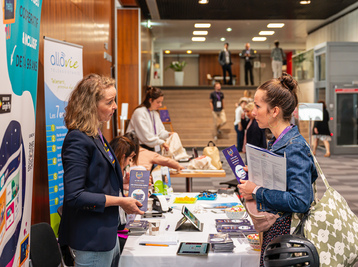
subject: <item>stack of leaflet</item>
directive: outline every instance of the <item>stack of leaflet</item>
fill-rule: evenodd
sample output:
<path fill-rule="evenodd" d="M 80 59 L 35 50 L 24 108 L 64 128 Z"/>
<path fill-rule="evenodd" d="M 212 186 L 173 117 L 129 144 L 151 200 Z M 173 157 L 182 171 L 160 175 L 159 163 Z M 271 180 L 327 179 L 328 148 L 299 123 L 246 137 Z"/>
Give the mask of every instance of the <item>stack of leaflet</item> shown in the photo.
<path fill-rule="evenodd" d="M 233 250 L 235 247 L 233 243 L 233 241 L 227 233 L 226 234 L 222 233 L 218 233 L 214 234 L 209 234 L 208 241 L 211 245 L 212 250 L 215 252 L 233 252 Z"/>
<path fill-rule="evenodd" d="M 249 234 L 253 233 L 257 233 L 257 232 L 254 228 L 254 227 L 248 219 L 235 220 L 233 219 L 216 219 L 216 228 L 219 233 L 225 233 L 229 234 L 230 237 L 244 237 Z"/>
<path fill-rule="evenodd" d="M 131 235 L 141 235 L 146 233 L 149 227 L 149 222 L 146 220 L 130 220 L 132 221 L 128 221 L 125 227 L 125 228 L 129 230 L 128 234 Z"/>

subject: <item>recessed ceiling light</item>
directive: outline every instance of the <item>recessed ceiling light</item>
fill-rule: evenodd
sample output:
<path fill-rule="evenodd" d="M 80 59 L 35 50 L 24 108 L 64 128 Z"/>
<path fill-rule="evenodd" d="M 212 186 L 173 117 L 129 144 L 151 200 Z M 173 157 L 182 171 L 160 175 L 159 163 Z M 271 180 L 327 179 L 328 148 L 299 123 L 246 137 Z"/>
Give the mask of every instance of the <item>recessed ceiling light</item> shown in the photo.
<path fill-rule="evenodd" d="M 266 26 L 269 28 L 281 28 L 286 24 L 282 23 L 270 23 Z"/>
<path fill-rule="evenodd" d="M 274 31 L 261 31 L 260 30 L 259 35 L 272 35 L 276 32 Z"/>
<path fill-rule="evenodd" d="M 219 41 L 223 41 L 222 42 L 226 40 L 227 39 L 223 37 L 219 39 L 221 40 Z"/>
<path fill-rule="evenodd" d="M 207 39 L 204 37 L 192 37 L 192 41 L 201 42 L 205 41 Z"/>
<path fill-rule="evenodd" d="M 170 54 L 170 50 L 165 50 L 164 53 L 166 54 Z"/>
<path fill-rule="evenodd" d="M 211 26 L 211 24 L 209 23 L 195 23 L 194 27 L 197 28 L 210 28 Z"/>
<path fill-rule="evenodd" d="M 208 31 L 193 31 L 193 35 L 207 35 L 208 33 Z"/>
<path fill-rule="evenodd" d="M 266 41 L 267 38 L 265 37 L 254 37 L 253 36 L 252 41 Z"/>
<path fill-rule="evenodd" d="M 300 1 L 300 4 L 304 5 L 309 4 L 312 2 L 309 0 L 307 1 Z"/>
<path fill-rule="evenodd" d="M 231 32 L 232 31 L 232 27 L 231 29 L 230 27 L 226 29 L 226 31 Z"/>
<path fill-rule="evenodd" d="M 191 50 L 187 50 L 186 52 L 187 54 L 191 54 L 193 52 Z"/>
<path fill-rule="evenodd" d="M 207 0 L 199 0 L 199 2 L 197 3 L 202 4 L 207 4 L 210 2 Z"/>

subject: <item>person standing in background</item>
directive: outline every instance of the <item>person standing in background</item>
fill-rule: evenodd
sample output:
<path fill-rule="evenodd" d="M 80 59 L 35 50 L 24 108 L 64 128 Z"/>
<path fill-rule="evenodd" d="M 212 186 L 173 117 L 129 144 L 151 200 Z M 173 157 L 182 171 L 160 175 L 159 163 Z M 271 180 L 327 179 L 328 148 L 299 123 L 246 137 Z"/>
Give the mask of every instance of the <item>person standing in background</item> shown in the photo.
<path fill-rule="evenodd" d="M 245 64 L 245 84 L 248 85 L 248 73 L 250 73 L 250 79 L 251 85 L 254 85 L 253 72 L 253 60 L 255 56 L 254 53 L 250 47 L 250 43 L 246 43 L 245 48 L 242 52 L 241 55 L 242 58 L 244 58 Z"/>
<path fill-rule="evenodd" d="M 231 65 L 233 64 L 231 60 L 231 54 L 229 50 L 228 49 L 229 44 L 225 42 L 224 46 L 224 50 L 220 52 L 219 57 L 219 62 L 222 67 L 223 73 L 223 83 L 226 84 L 226 72 L 228 72 L 230 78 L 228 84 L 230 85 L 234 84 L 232 82 L 232 74 Z"/>
<path fill-rule="evenodd" d="M 318 140 L 319 140 L 323 141 L 326 151 L 326 155 L 325 153 L 324 157 L 330 157 L 330 146 L 329 141 L 331 141 L 331 132 L 330 132 L 328 123 L 329 121 L 329 114 L 326 108 L 326 106 L 325 101 L 321 100 L 317 102 L 323 104 L 323 120 L 321 121 L 316 121 L 314 122 L 313 135 L 313 145 L 312 149 L 314 154 L 316 154 L 316 150 L 318 145 Z"/>
<path fill-rule="evenodd" d="M 217 81 L 214 86 L 214 90 L 210 95 L 210 105 L 212 112 L 213 117 L 214 135 L 214 139 L 217 140 L 219 134 L 221 134 L 221 128 L 226 122 L 226 115 L 224 109 L 224 103 L 223 98 L 224 100 L 224 95 L 221 91 L 221 84 Z M 218 124 L 218 118 L 221 120 L 220 124 Z"/>
<path fill-rule="evenodd" d="M 275 48 L 271 51 L 272 69 L 273 73 L 273 78 L 277 78 L 281 76 L 282 74 L 282 69 L 283 61 L 286 57 L 286 56 L 281 48 L 279 48 L 279 41 L 277 40 L 273 43 L 275 44 Z"/>
<path fill-rule="evenodd" d="M 244 137 L 244 130 L 242 125 L 241 122 L 245 115 L 244 110 L 245 107 L 248 102 L 248 99 L 245 97 L 241 97 L 239 103 L 236 103 L 235 115 L 235 119 L 234 124 L 235 130 L 237 134 L 237 148 L 238 152 L 242 152 L 242 149 Z"/>

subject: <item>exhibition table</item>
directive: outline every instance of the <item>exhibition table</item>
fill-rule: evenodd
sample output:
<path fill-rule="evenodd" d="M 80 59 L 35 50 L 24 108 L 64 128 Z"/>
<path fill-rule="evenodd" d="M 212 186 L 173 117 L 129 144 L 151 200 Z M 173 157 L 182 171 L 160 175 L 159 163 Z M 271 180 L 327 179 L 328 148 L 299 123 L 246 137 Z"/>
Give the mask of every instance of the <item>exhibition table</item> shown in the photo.
<path fill-rule="evenodd" d="M 221 212 L 221 209 L 200 209 L 203 207 L 215 203 L 240 202 L 236 195 L 226 196 L 219 195 L 215 201 L 205 201 L 199 200 L 194 204 L 185 204 L 204 225 L 202 233 L 194 229 L 187 230 L 175 231 L 176 224 L 182 216 L 181 211 L 182 204 L 173 204 L 175 198 L 187 196 L 192 197 L 197 195 L 197 193 L 174 193 L 169 202 L 169 206 L 174 208 L 172 213 L 165 213 L 164 218 L 160 218 L 146 219 L 149 221 L 156 220 L 160 220 L 160 232 L 159 236 L 164 236 L 167 234 L 177 234 L 179 241 L 177 245 L 169 245 L 168 247 L 154 246 L 143 246 L 139 245 L 139 240 L 144 236 L 129 236 L 126 243 L 120 258 L 120 267 L 136 267 L 140 266 L 153 267 L 158 267 L 179 266 L 183 267 L 200 266 L 223 266 L 228 267 L 233 266 L 238 267 L 242 266 L 249 267 L 259 266 L 260 252 L 254 251 L 248 243 L 246 239 L 233 238 L 235 248 L 232 253 L 215 253 L 210 251 L 208 256 L 180 256 L 176 254 L 180 242 L 207 242 L 209 233 L 217 233 L 215 225 L 215 219 L 220 219 L 227 218 L 225 213 L 215 213 L 211 211 Z M 203 210 L 203 212 L 195 213 L 195 210 Z M 139 215 L 135 219 L 141 219 Z M 165 230 L 169 224 L 169 230 Z"/>
<path fill-rule="evenodd" d="M 200 170 L 185 170 L 187 171 L 182 171 L 178 173 L 171 173 L 170 175 L 171 179 L 174 178 L 186 178 L 186 191 L 188 192 L 192 192 L 192 183 L 193 183 L 192 179 L 195 178 L 209 178 L 226 177 L 226 174 L 224 170 L 212 170 L 208 171 Z"/>

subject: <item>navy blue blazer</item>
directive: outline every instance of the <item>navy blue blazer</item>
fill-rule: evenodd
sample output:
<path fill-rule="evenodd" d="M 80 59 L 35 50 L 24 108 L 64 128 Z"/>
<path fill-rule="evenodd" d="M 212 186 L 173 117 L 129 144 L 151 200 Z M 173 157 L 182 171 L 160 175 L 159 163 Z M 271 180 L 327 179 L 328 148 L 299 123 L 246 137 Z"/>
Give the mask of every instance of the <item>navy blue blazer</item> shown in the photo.
<path fill-rule="evenodd" d="M 120 189 L 123 194 L 123 179 L 121 169 L 117 159 L 112 163 L 100 139 L 87 136 L 86 134 L 78 130 L 72 130 L 67 133 L 62 148 L 62 160 L 64 172 L 64 197 L 63 212 L 59 229 L 59 243 L 62 245 L 67 245 L 76 250 L 89 251 L 108 251 L 114 248 L 117 236 L 117 230 L 119 222 L 119 210 L 117 206 L 105 207 L 105 195 L 119 196 Z M 105 139 L 104 139 L 113 156 L 114 152 Z"/>

